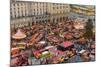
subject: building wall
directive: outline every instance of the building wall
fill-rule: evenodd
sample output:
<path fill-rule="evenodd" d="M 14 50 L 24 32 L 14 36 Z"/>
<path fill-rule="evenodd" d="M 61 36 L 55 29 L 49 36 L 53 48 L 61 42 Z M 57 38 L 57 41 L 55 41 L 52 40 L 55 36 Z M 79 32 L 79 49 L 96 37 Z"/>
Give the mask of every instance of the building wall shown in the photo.
<path fill-rule="evenodd" d="M 88 21 L 86 20 L 91 19 L 93 23 L 94 26 L 95 24 L 95 6 L 91 5 L 70 5 L 71 7 L 71 11 L 69 15 L 70 18 L 74 19 L 79 18 L 83 19 L 83 21 Z"/>
<path fill-rule="evenodd" d="M 30 24 L 36 22 L 34 23 L 39 22 L 48 22 L 48 21 L 52 22 L 56 21 L 54 22 L 60 22 L 61 21 L 60 18 L 62 18 L 62 19 L 67 17 L 67 15 L 70 11 L 70 6 L 66 4 L 54 3 L 40 2 L 35 2 L 31 1 L 33 2 L 29 1 L 18 1 L 14 0 L 16 1 L 11 0 L 10 12 L 11 16 L 11 25 L 13 28 L 16 23 L 16 25 L 19 24 L 17 25 L 21 24 L 21 22 L 23 21 L 24 24 L 23 24 L 24 26 L 28 22 L 30 22 Z M 30 18 L 31 20 L 26 19 L 26 18 Z M 24 19 L 26 20 L 24 22 L 23 19 Z M 21 20 L 22 18 L 22 21 L 20 21 Z"/>
<path fill-rule="evenodd" d="M 11 12 L 11 18 L 13 19 L 14 18 L 18 18 L 26 16 L 28 16 L 29 13 L 28 8 L 29 7 L 28 3 L 16 2 L 11 4 L 11 10 L 10 8 Z"/>
<path fill-rule="evenodd" d="M 11 22 L 11 28 L 15 28 L 14 29 L 23 27 L 27 26 L 31 26 L 32 24 L 32 18 L 28 17 L 24 18 L 12 19 Z"/>
<path fill-rule="evenodd" d="M 48 11 L 51 15 L 50 21 L 51 19 L 52 23 L 53 21 L 56 22 L 60 22 L 61 20 L 60 19 L 66 18 L 68 13 L 70 12 L 70 6 L 67 4 L 54 3 L 52 3 L 48 5 Z"/>
<path fill-rule="evenodd" d="M 71 11 L 75 13 L 82 14 L 88 16 L 95 16 L 95 6 L 87 5 L 86 6 L 84 5 L 85 6 L 81 5 L 82 6 L 76 5 L 71 5 L 71 9 L 72 7 Z"/>

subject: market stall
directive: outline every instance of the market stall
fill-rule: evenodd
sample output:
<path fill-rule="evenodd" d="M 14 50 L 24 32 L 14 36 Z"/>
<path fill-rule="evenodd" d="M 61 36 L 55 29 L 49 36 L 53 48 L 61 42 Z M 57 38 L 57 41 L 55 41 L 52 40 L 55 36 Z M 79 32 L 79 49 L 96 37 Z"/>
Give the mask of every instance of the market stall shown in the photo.
<path fill-rule="evenodd" d="M 19 28 L 16 33 L 11 37 L 14 39 L 22 39 L 26 37 L 26 35 L 22 32 L 21 31 Z"/>
<path fill-rule="evenodd" d="M 64 51 L 69 49 L 69 50 L 74 47 L 74 45 L 71 41 L 68 41 L 64 42 L 57 47 L 58 50 Z"/>

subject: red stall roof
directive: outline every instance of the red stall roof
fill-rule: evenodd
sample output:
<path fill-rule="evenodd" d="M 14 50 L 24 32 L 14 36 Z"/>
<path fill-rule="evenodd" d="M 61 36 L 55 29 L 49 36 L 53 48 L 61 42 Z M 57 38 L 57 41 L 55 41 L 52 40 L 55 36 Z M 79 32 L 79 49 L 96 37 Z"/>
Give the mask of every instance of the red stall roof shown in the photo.
<path fill-rule="evenodd" d="M 66 48 L 67 47 L 72 46 L 74 44 L 70 41 L 66 41 L 65 43 L 64 41 L 62 46 Z"/>

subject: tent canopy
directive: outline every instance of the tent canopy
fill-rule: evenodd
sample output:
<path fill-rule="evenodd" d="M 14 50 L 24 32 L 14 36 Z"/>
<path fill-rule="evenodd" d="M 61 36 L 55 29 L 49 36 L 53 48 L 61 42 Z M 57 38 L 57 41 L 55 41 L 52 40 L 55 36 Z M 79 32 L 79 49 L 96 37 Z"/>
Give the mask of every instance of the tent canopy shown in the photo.
<path fill-rule="evenodd" d="M 22 33 L 20 29 L 18 29 L 16 34 L 13 35 L 12 38 L 17 39 L 22 39 L 26 37 L 26 36 L 23 32 Z"/>
<path fill-rule="evenodd" d="M 66 48 L 67 47 L 69 47 L 73 45 L 74 44 L 70 41 L 66 41 L 65 43 L 64 41 L 62 46 Z"/>

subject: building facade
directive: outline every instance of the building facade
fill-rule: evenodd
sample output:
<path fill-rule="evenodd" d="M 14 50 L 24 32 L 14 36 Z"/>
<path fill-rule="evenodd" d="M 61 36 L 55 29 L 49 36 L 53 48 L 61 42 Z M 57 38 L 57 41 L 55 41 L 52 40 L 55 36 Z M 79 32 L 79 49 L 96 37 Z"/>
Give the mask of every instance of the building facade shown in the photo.
<path fill-rule="evenodd" d="M 61 21 L 66 19 L 67 17 L 67 15 L 70 11 L 70 5 L 66 4 L 55 3 L 41 2 L 27 1 L 23 1 L 11 0 L 10 9 L 11 23 L 11 28 L 15 28 L 27 26 L 34 24 L 33 23 L 48 22 L 61 22 Z"/>
<path fill-rule="evenodd" d="M 87 5 L 70 5 L 71 11 L 69 15 L 71 18 L 76 18 L 74 19 L 79 18 L 80 18 L 86 21 L 89 19 L 91 19 L 92 20 L 94 25 L 95 25 L 95 6 Z"/>

